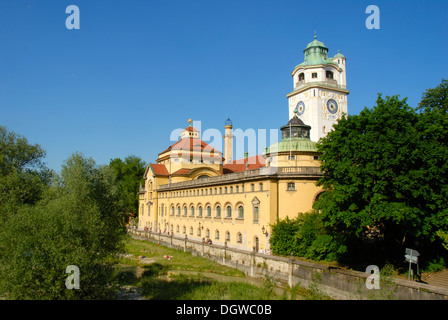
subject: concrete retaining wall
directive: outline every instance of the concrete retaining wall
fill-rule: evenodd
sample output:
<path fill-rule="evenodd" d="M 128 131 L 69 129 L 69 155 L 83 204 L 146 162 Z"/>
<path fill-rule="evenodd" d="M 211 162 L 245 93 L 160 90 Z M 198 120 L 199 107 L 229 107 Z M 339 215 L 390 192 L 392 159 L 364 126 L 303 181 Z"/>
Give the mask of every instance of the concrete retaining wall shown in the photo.
<path fill-rule="evenodd" d="M 335 299 L 388 299 L 411 300 L 448 300 L 448 289 L 400 279 L 391 279 L 380 283 L 380 289 L 367 289 L 365 284 L 369 274 L 361 272 L 332 267 L 290 258 L 256 253 L 214 244 L 208 245 L 201 241 L 170 235 L 159 233 L 153 233 L 130 228 L 128 233 L 153 242 L 197 255 L 206 257 L 221 264 L 236 268 L 242 271 L 248 276 L 262 278 L 268 277 L 279 285 L 291 287 L 299 283 L 304 286 L 308 286 L 313 283 L 317 285 L 319 289 Z"/>

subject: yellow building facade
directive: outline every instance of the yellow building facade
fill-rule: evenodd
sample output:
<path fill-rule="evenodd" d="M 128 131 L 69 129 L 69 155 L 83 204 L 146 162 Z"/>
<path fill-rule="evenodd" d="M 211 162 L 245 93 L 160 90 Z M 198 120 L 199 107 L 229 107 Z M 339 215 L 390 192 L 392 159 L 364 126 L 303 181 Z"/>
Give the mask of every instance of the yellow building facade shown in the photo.
<path fill-rule="evenodd" d="M 138 228 L 200 240 L 209 239 L 214 243 L 250 251 L 254 250 L 264 252 L 269 251 L 269 241 L 271 234 L 271 228 L 279 219 L 294 218 L 299 214 L 309 212 L 318 196 L 324 191 L 316 183 L 321 176 L 319 157 L 315 142 L 311 140 L 311 126 L 305 124 L 302 119 L 308 106 L 303 101 L 299 101 L 288 123 L 280 128 L 282 136 L 280 141 L 269 146 L 263 154 L 233 161 L 233 143 L 232 124 L 229 119 L 225 122 L 224 147 L 224 154 L 201 140 L 200 132 L 193 127 L 190 119 L 189 124 L 181 133 L 179 141 L 160 153 L 155 163 L 151 163 L 147 166 L 144 176 L 145 183 L 139 188 L 139 204 Z M 308 51 L 318 49 L 322 52 L 323 43 L 314 41 L 305 50 L 305 61 L 310 55 Z M 333 85 L 334 80 L 323 79 L 324 83 L 317 84 L 319 87 Z M 317 79 L 313 79 L 307 88 L 311 90 Z M 299 85 L 296 90 L 304 90 Z M 306 83 L 306 78 L 299 80 Z"/>
<path fill-rule="evenodd" d="M 281 141 L 267 149 L 265 154 L 234 161 L 224 164 L 222 153 L 212 148 L 192 133 L 200 133 L 190 125 L 182 132 L 181 139 L 159 155 L 156 163 L 148 165 L 144 176 L 145 184 L 139 189 L 140 205 L 138 221 L 138 228 L 188 237 L 195 240 L 209 239 L 214 243 L 247 250 L 268 251 L 271 225 L 286 217 L 295 218 L 299 213 L 311 210 L 313 203 L 322 190 L 315 185 L 320 176 L 318 155 L 314 142 L 309 141 L 309 129 L 304 131 L 306 136 L 288 136 L 307 127 L 295 116 L 282 130 L 287 132 Z"/>

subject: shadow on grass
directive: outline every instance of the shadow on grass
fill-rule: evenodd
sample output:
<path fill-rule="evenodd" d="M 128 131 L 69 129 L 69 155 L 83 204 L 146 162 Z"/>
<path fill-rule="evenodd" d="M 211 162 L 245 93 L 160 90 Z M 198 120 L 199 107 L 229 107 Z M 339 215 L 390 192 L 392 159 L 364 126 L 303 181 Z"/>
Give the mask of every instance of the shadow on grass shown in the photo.
<path fill-rule="evenodd" d="M 172 279 L 165 279 L 150 277 L 152 278 L 146 278 L 142 283 L 142 294 L 145 298 L 153 300 L 172 300 L 185 299 L 193 292 L 199 289 L 203 289 L 212 285 L 212 283 L 209 279 L 193 278 L 187 277 L 183 275 L 177 275 Z"/>

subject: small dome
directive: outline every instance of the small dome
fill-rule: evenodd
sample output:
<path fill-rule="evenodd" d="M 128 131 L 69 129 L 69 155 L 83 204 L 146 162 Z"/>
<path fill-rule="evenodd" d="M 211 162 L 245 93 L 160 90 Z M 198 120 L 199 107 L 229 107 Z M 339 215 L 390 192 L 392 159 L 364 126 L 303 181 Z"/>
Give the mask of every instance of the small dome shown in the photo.
<path fill-rule="evenodd" d="M 232 126 L 232 120 L 231 122 L 230 118 L 226 118 L 228 119 L 225 121 L 225 126 Z"/>
<path fill-rule="evenodd" d="M 268 148 L 266 152 L 267 154 L 285 152 L 317 152 L 316 143 L 307 138 L 288 138 L 286 139 L 282 139 L 282 141 L 273 144 Z"/>
<path fill-rule="evenodd" d="M 345 56 L 343 54 L 342 55 L 338 49 L 338 53 L 333 57 L 336 58 L 345 58 Z"/>
<path fill-rule="evenodd" d="M 315 38 L 312 42 L 308 44 L 305 50 L 310 48 L 313 47 L 321 47 L 329 49 L 323 44 L 325 43 L 318 41 L 316 35 Z"/>

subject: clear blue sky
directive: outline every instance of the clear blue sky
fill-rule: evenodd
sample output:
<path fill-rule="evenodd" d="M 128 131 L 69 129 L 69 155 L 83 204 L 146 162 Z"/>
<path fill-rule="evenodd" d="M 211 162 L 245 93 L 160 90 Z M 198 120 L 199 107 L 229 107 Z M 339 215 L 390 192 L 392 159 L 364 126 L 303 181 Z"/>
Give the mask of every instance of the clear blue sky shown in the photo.
<path fill-rule="evenodd" d="M 225 0 L 173 0 L 169 1 L 131 0 L 124 1 L 76 0 L 1 0 L 0 8 L 0 124 L 42 146 L 47 151 L 46 164 L 59 172 L 62 162 L 77 150 L 101 164 L 107 164 L 111 158 L 123 158 L 134 153 L 146 162 L 154 162 L 159 152 L 171 145 L 170 134 L 173 129 L 188 126 L 187 118 L 202 122 L 202 129 L 215 128 L 224 131 L 224 121 L 230 116 L 235 128 L 274 129 L 288 122 L 287 94 L 292 91 L 291 70 L 303 60 L 303 50 L 313 39 L 315 29 L 318 37 L 329 49 L 329 55 L 334 56 L 339 49 L 347 58 L 348 114 L 358 114 L 365 106 L 373 107 L 378 93 L 407 97 L 410 106 L 416 106 L 425 90 L 437 86 L 443 78 L 448 78 L 448 1 L 377 1 Z M 80 30 L 68 30 L 65 25 L 67 5 L 76 4 L 80 10 Z M 366 7 L 372 4 L 380 8 L 380 30 L 366 29 Z"/>

